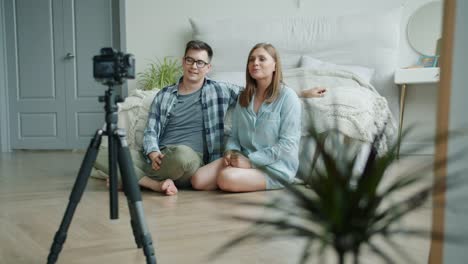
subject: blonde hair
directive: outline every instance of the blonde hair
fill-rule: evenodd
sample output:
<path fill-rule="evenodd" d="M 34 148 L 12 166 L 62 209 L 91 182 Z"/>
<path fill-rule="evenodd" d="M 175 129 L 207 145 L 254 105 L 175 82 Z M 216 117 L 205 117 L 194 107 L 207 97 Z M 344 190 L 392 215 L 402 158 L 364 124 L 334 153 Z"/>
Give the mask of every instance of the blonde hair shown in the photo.
<path fill-rule="evenodd" d="M 259 48 L 263 48 L 274 60 L 276 64 L 275 67 L 275 71 L 273 72 L 273 76 L 272 81 L 265 92 L 265 103 L 272 103 L 278 96 L 281 88 L 282 82 L 282 69 L 280 60 L 279 55 L 274 46 L 268 43 L 258 43 L 253 47 L 249 53 L 247 60 L 246 73 L 246 86 L 244 90 L 239 97 L 239 104 L 244 107 L 248 106 L 255 91 L 256 87 L 256 80 L 251 77 L 249 71 L 248 67 L 250 58 L 252 54 L 255 50 Z"/>

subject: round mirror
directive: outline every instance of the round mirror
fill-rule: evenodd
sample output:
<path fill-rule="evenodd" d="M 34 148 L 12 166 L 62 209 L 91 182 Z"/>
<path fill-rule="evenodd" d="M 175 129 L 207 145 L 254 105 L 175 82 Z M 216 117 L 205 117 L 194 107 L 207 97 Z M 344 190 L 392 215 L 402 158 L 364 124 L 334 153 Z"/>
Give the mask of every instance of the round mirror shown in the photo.
<path fill-rule="evenodd" d="M 411 17 L 408 23 L 407 30 L 408 40 L 410 44 L 415 50 L 423 55 L 432 56 L 436 55 L 438 41 L 441 37 L 442 19 L 442 2 L 431 2 L 414 11 L 416 12 Z"/>

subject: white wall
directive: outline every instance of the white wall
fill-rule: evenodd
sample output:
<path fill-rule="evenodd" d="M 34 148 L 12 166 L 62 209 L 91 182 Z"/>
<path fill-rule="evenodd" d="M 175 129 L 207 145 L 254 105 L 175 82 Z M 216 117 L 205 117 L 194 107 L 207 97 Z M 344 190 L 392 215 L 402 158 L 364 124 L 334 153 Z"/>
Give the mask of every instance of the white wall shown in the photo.
<path fill-rule="evenodd" d="M 468 63 L 468 53 L 466 49 L 468 46 L 468 32 L 465 27 L 468 23 L 468 1 L 464 0 L 456 0 L 456 10 L 454 43 L 452 69 L 452 83 L 450 99 L 449 128 L 451 130 L 463 128 L 468 128 L 468 124 L 466 100 L 468 99 L 468 77 L 467 73 Z M 463 175 L 464 183 L 455 188 L 450 188 L 447 197 L 445 216 L 445 230 L 446 234 L 464 235 L 465 242 L 468 237 L 468 154 L 466 150 L 468 147 L 468 134 L 463 137 L 450 137 L 448 147 L 448 155 L 453 158 L 449 160 L 447 169 L 448 179 L 453 179 L 455 172 L 463 168 Z M 466 263 L 467 249 L 466 243 L 453 243 L 445 242 L 444 249 L 444 263 Z M 465 150 L 461 157 L 455 154 L 461 150 Z"/>
<path fill-rule="evenodd" d="M 383 0 L 279 0 L 272 1 L 268 0 L 175 0 L 169 1 L 163 0 L 126 1 L 126 45 L 127 51 L 133 53 L 137 60 L 137 72 L 142 72 L 149 61 L 166 56 L 182 57 L 185 44 L 191 37 L 191 29 L 188 21 L 189 17 L 211 16 L 215 18 L 226 17 L 258 16 L 262 17 L 286 15 L 323 15 L 381 11 L 393 7 L 403 5 L 404 9 L 402 13 L 399 63 L 402 67 L 412 65 L 416 63 L 418 55 L 409 45 L 406 36 L 406 25 L 410 16 L 416 9 L 433 0 L 397 0 L 393 1 Z M 420 142 L 421 134 L 435 131 L 435 119 L 436 85 L 421 85 L 408 88 L 407 100 L 405 116 L 405 125 L 419 121 L 423 121 L 416 131 L 414 136 L 410 139 L 411 143 L 419 143 L 432 145 L 432 141 Z M 136 81 L 129 81 L 129 92 L 137 87 Z"/>

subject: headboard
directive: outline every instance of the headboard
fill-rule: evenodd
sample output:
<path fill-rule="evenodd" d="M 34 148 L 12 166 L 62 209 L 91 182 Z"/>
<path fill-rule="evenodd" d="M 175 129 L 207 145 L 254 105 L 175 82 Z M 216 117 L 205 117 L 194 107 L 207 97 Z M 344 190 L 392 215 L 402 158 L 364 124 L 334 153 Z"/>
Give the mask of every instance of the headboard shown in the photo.
<path fill-rule="evenodd" d="M 205 41 L 211 45 L 214 51 L 214 55 L 212 63 L 214 73 L 225 72 L 243 72 L 245 69 L 248 53 L 257 42 L 268 42 L 274 45 L 279 51 L 284 69 L 300 67 L 301 56 L 306 55 L 321 60 L 337 64 L 365 66 L 376 70 L 371 82 L 380 93 L 387 98 L 390 107 L 395 117 L 398 112 L 398 92 L 393 82 L 393 75 L 397 66 L 401 16 L 402 8 L 396 8 L 383 13 L 361 14 L 319 17 L 265 17 L 239 18 L 239 17 L 216 19 L 211 18 L 189 18 L 193 31 L 193 38 Z"/>

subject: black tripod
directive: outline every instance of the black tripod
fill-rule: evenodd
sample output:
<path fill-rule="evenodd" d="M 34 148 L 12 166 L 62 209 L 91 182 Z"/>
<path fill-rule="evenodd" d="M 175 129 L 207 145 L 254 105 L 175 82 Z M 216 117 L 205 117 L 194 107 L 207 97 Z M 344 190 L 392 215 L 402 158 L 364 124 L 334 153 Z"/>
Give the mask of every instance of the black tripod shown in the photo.
<path fill-rule="evenodd" d="M 106 130 L 99 129 L 91 141 L 87 150 L 71 193 L 67 207 L 59 229 L 55 234 L 47 262 L 49 264 L 55 263 L 66 239 L 68 229 L 77 206 L 82 196 L 91 172 L 92 167 L 96 159 L 103 134 L 108 136 L 109 154 L 110 203 L 110 219 L 118 219 L 118 193 L 117 164 L 119 165 L 124 192 L 127 198 L 130 214 L 132 231 L 138 248 L 142 247 L 145 255 L 147 264 L 156 264 L 156 257 L 154 251 L 152 239 L 144 220 L 144 214 L 140 190 L 136 178 L 130 153 L 125 136 L 125 131 L 117 128 L 117 102 L 120 101 L 120 97 L 116 96 L 111 84 L 108 84 L 109 88 L 104 95 L 99 98 L 99 102 L 105 102 L 106 118 Z"/>

